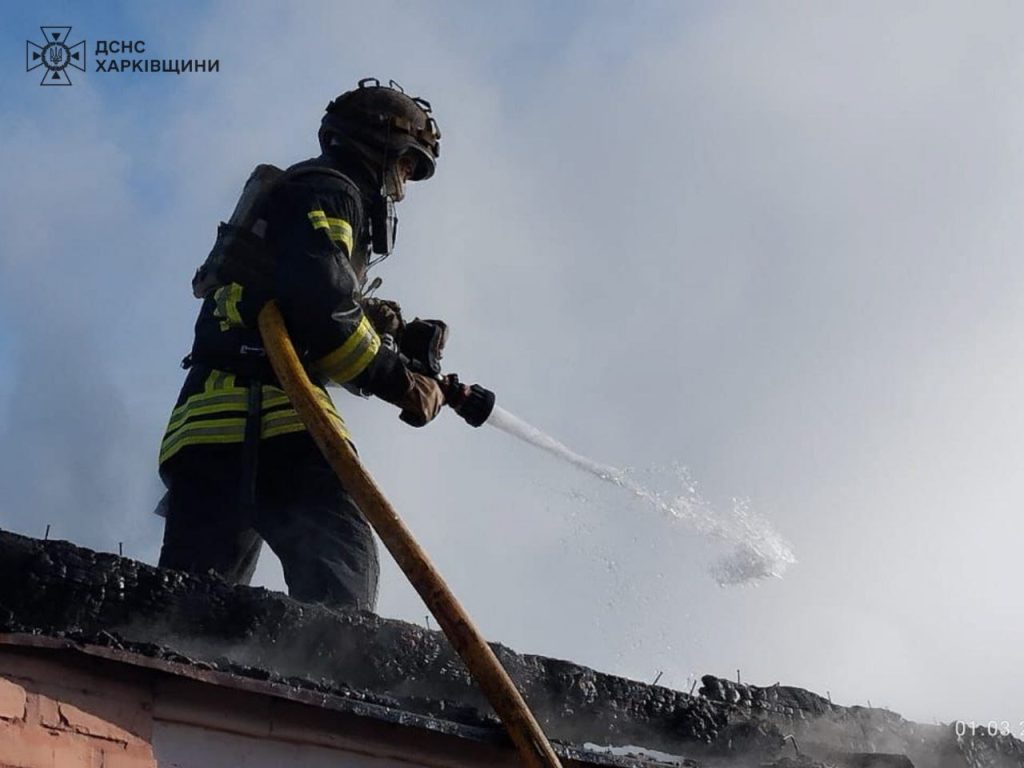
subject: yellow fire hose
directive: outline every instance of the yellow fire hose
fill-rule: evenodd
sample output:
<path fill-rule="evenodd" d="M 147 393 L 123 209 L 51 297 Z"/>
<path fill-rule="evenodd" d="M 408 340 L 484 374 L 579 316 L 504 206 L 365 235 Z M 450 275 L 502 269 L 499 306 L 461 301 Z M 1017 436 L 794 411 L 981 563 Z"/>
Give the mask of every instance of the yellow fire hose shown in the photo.
<path fill-rule="evenodd" d="M 272 301 L 261 310 L 258 320 L 267 355 L 282 386 L 299 416 L 347 490 L 429 609 L 501 720 L 528 768 L 561 768 L 558 758 L 526 703 L 495 655 L 420 546 L 359 460 L 345 438 L 317 400 L 315 390 L 297 356 L 276 303 Z"/>

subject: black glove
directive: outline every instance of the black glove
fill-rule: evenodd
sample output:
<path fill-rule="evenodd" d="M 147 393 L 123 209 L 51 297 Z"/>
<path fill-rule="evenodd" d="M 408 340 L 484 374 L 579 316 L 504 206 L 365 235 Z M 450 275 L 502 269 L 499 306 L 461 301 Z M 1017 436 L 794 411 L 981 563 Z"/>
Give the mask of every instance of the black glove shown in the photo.
<path fill-rule="evenodd" d="M 400 305 L 396 302 L 388 300 L 373 298 L 364 298 L 360 303 L 364 313 L 378 335 L 389 335 L 398 343 L 406 326 L 402 317 Z"/>
<path fill-rule="evenodd" d="M 399 350 L 408 361 L 412 369 L 435 377 L 441 373 L 441 361 L 448 336 L 448 327 L 444 322 L 437 320 L 423 320 L 416 318 L 405 326 L 402 337 L 398 343 Z"/>

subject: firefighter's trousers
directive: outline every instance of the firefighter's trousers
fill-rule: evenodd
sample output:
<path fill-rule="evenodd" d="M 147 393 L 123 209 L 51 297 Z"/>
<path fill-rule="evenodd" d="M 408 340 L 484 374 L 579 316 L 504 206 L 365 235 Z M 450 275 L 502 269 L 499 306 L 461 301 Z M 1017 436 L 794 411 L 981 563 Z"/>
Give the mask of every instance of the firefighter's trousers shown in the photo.
<path fill-rule="evenodd" d="M 320 602 L 337 607 L 375 610 L 379 572 L 377 549 L 370 526 L 306 432 L 271 437 L 260 442 L 252 493 L 243 492 L 243 452 L 241 444 L 187 446 L 165 463 L 160 471 L 169 489 L 167 512 L 160 566 L 202 574 L 212 569 L 231 583 L 249 584 L 264 540 L 281 561 L 290 596 L 303 601 Z"/>

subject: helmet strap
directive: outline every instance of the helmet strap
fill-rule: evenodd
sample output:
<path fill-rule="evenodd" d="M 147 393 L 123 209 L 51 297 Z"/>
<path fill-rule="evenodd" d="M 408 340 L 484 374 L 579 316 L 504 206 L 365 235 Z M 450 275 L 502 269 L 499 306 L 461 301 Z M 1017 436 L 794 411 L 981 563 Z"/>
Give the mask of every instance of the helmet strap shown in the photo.
<path fill-rule="evenodd" d="M 370 223 L 372 251 L 380 257 L 370 260 L 367 265 L 367 269 L 379 263 L 389 256 L 393 248 L 397 231 L 397 215 L 395 209 L 395 197 L 389 189 L 389 152 L 391 125 L 388 120 L 381 163 L 380 180 L 380 188 L 377 203 L 371 213 Z"/>
<path fill-rule="evenodd" d="M 367 269 L 381 262 L 391 254 L 396 236 L 398 219 L 395 210 L 394 202 L 389 196 L 381 194 L 370 213 L 371 246 L 373 253 L 378 254 L 380 258 L 372 259 L 367 263 Z"/>

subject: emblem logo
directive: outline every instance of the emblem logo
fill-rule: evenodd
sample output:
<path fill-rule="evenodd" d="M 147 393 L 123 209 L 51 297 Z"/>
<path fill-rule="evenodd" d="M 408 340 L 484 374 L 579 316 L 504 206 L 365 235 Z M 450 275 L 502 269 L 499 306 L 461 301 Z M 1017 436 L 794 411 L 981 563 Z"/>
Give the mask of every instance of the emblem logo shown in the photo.
<path fill-rule="evenodd" d="M 71 26 L 42 26 L 42 31 L 44 40 L 42 45 L 26 40 L 26 71 L 32 71 L 41 66 L 46 67 L 40 86 L 70 86 L 72 82 L 67 72 L 69 66 L 84 72 L 86 67 L 86 44 L 84 40 L 72 45 L 67 44 Z"/>

